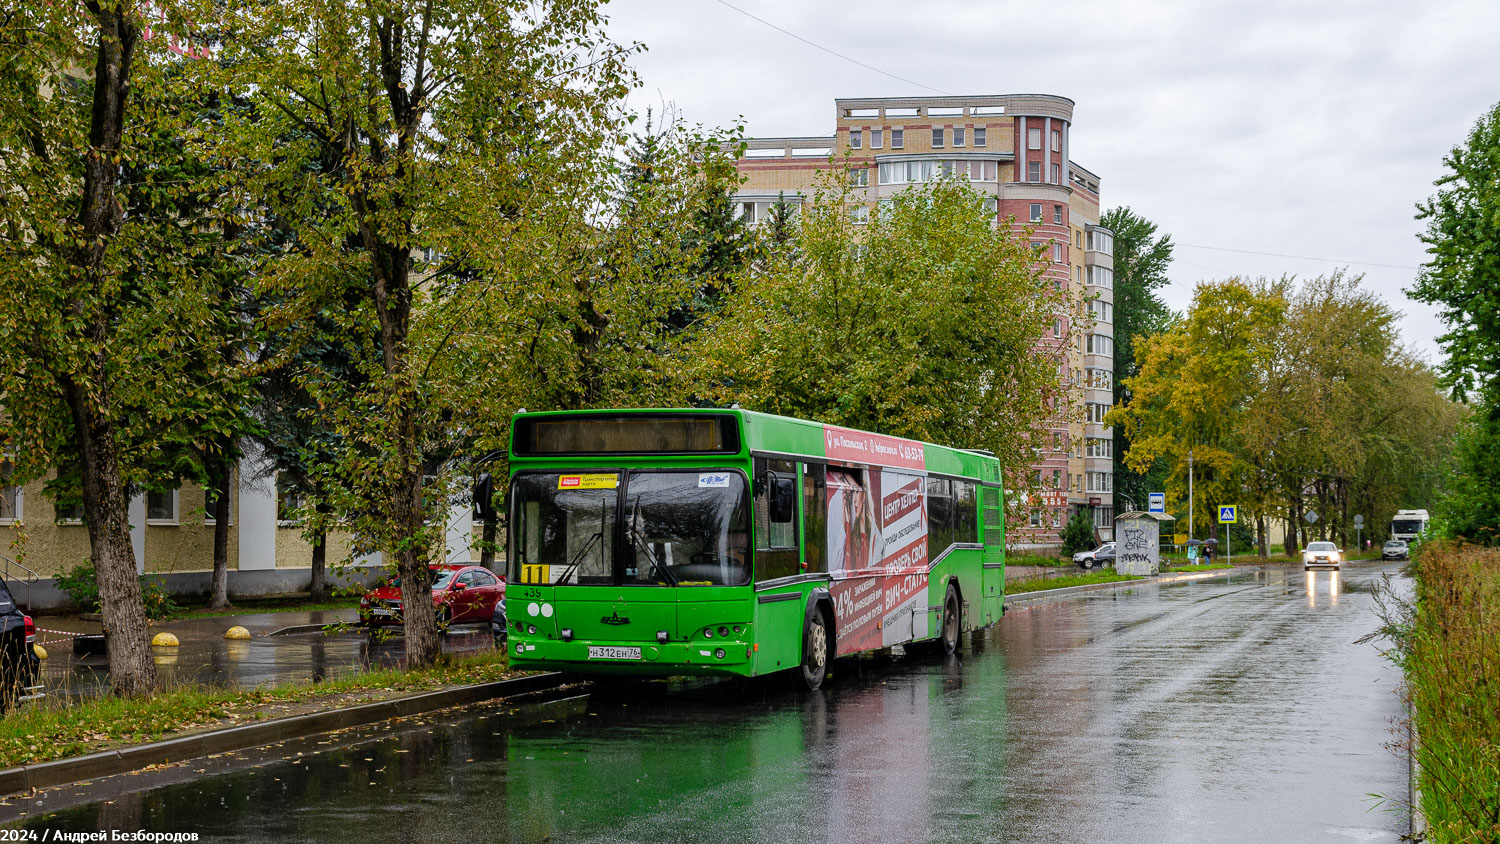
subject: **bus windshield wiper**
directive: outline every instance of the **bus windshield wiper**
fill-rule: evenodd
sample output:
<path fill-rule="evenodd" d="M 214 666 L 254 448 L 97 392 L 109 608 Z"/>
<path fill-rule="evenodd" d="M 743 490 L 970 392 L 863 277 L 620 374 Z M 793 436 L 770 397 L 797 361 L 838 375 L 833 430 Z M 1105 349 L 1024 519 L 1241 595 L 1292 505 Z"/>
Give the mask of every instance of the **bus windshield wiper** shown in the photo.
<path fill-rule="evenodd" d="M 632 545 L 644 553 L 654 571 L 660 574 L 666 581 L 668 585 L 677 585 L 677 579 L 657 557 L 650 547 L 650 543 L 639 526 L 641 507 L 638 499 L 630 518 L 629 529 Z"/>
<path fill-rule="evenodd" d="M 607 515 L 607 499 L 601 501 L 601 525 L 600 530 L 591 535 L 589 539 L 569 563 L 560 576 L 553 581 L 553 585 L 565 583 L 596 543 L 601 545 L 601 558 L 602 556 L 602 545 L 606 527 Z"/>

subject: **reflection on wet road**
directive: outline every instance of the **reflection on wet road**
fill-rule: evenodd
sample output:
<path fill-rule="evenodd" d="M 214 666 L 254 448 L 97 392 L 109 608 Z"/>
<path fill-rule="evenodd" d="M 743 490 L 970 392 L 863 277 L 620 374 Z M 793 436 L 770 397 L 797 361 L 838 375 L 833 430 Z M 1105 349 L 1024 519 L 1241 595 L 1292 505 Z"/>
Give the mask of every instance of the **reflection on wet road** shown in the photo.
<path fill-rule="evenodd" d="M 1406 825 L 1404 814 L 1373 806 L 1369 793 L 1406 796 L 1406 761 L 1387 750 L 1398 675 L 1371 646 L 1352 643 L 1377 626 L 1369 590 L 1382 568 L 1331 573 L 1273 569 L 1161 587 L 1146 586 L 1012 608 L 998 628 L 974 638 L 959 659 L 915 658 L 843 666 L 821 695 L 798 695 L 770 684 L 616 687 L 543 710 L 490 709 L 280 748 L 297 759 L 219 759 L 184 768 L 59 791 L 27 804 L 0 808 L 34 829 L 94 830 L 102 827 L 199 832 L 209 841 L 317 840 L 682 841 L 1395 841 Z"/>

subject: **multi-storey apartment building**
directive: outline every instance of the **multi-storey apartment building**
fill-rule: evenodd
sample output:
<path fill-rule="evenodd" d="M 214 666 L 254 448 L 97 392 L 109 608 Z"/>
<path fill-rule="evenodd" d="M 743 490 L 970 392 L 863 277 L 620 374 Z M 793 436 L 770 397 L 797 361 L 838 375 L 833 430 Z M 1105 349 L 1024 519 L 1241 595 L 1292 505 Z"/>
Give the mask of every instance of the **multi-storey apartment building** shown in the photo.
<path fill-rule="evenodd" d="M 736 196 L 739 213 L 753 223 L 766 217 L 780 196 L 795 204 L 809 200 L 833 155 L 839 166 L 848 165 L 855 190 L 854 222 L 868 221 L 883 201 L 912 184 L 943 176 L 959 176 L 988 198 L 998 226 L 1008 226 L 1035 244 L 1046 263 L 1042 273 L 1086 306 L 1091 319 L 1075 326 L 1067 313 L 1060 314 L 1040 344 L 1066 344 L 1065 363 L 1058 371 L 1080 421 L 1058 420 L 1033 465 L 1045 493 L 1030 503 L 1029 524 L 1011 535 L 1011 546 L 1056 544 L 1064 523 L 1075 509 L 1091 514 L 1100 539 L 1113 538 L 1112 430 L 1102 424 L 1112 400 L 1113 372 L 1112 232 L 1100 226 L 1100 178 L 1069 158 L 1074 102 L 1054 95 L 992 95 L 837 100 L 834 133 L 822 136 L 751 139 L 738 167 L 744 181 Z"/>

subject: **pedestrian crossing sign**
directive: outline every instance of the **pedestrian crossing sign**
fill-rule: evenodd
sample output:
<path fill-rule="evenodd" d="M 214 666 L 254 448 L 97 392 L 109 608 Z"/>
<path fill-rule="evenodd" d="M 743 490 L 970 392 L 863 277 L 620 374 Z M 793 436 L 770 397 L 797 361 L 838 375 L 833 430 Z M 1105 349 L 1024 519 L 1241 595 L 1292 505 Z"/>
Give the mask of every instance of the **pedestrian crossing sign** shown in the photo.
<path fill-rule="evenodd" d="M 1231 524 L 1237 522 L 1237 505 L 1221 505 L 1218 507 L 1219 515 L 1218 521 L 1222 524 Z"/>

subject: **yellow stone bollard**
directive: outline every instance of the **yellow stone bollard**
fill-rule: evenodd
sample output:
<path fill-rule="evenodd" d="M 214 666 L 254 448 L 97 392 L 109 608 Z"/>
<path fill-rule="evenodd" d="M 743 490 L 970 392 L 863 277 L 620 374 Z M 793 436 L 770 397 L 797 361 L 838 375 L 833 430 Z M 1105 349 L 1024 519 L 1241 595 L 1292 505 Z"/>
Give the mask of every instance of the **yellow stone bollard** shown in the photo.
<path fill-rule="evenodd" d="M 36 656 L 40 659 L 48 659 L 48 654 L 46 649 L 39 644 L 34 643 L 33 646 Z"/>
<path fill-rule="evenodd" d="M 180 644 L 178 638 L 172 633 L 163 631 L 157 634 L 152 640 L 151 645 L 159 647 L 176 647 Z"/>
<path fill-rule="evenodd" d="M 250 633 L 244 626 L 234 626 L 225 631 L 224 638 L 234 640 L 247 640 L 252 638 Z"/>

